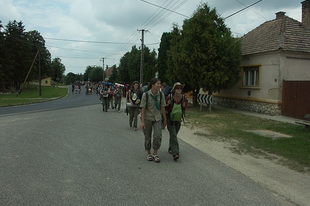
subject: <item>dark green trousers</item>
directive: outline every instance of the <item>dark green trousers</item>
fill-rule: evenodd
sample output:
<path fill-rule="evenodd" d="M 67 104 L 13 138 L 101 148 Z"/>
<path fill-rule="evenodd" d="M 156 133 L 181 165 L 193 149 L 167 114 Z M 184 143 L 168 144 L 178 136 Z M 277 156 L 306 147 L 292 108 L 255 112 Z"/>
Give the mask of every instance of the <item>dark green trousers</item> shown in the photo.
<path fill-rule="evenodd" d="M 179 155 L 179 147 L 177 135 L 180 129 L 181 125 L 181 121 L 171 121 L 169 117 L 167 117 L 167 128 L 169 132 L 170 137 L 169 140 L 169 151 L 172 151 L 172 155 Z"/>

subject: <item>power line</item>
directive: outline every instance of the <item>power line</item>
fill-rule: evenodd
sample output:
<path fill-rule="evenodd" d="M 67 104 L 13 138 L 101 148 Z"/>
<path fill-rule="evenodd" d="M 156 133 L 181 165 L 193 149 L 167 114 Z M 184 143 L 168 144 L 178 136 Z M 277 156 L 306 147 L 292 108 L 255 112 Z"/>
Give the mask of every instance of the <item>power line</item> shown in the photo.
<path fill-rule="evenodd" d="M 171 12 L 165 11 L 164 15 L 162 15 L 158 18 L 155 20 L 153 21 L 155 22 L 146 29 L 150 30 L 162 22 L 169 16 L 173 13 Z M 179 8 L 189 0 L 183 0 L 183 1 L 178 4 L 176 4 L 180 1 L 178 1 L 169 8 L 171 10 L 177 10 Z"/>
<path fill-rule="evenodd" d="M 64 41 L 75 42 L 92 43 L 108 44 L 131 44 L 133 43 L 129 43 L 113 42 L 107 42 L 93 41 L 79 40 L 67 39 L 51 38 L 45 37 L 45 39 L 60 41 Z"/>
<path fill-rule="evenodd" d="M 83 50 L 73 49 L 67 48 L 54 46 L 48 45 L 46 45 L 46 47 L 55 48 L 67 50 L 76 51 L 82 52 L 95 53 L 100 53 L 102 52 L 96 51 Z"/>
<path fill-rule="evenodd" d="M 252 11 L 266 20 L 269 20 L 266 18 L 265 17 L 254 10 L 250 8 L 248 8 Z M 242 5 L 245 6 L 247 5 L 245 5 L 241 2 L 238 0 L 234 0 L 236 1 Z"/>
<path fill-rule="evenodd" d="M 158 18 L 159 15 L 163 16 L 161 14 L 163 11 L 159 9 L 158 9 L 146 20 L 145 20 L 139 28 L 144 28 L 148 26 L 146 25 L 149 25 L 153 16 L 155 17 L 153 18 Z M 139 40 L 140 36 L 138 32 L 137 31 L 133 31 L 135 32 L 124 42 L 132 41 L 135 42 Z M 123 44 L 114 51 L 110 56 L 115 56 L 118 52 L 123 51 L 125 51 L 127 47 L 127 45 Z M 171 4 L 173 2 L 168 0 L 167 0 L 161 5 L 163 6 L 168 2 L 167 6 Z M 134 44 L 135 45 L 138 43 Z"/>
<path fill-rule="evenodd" d="M 166 8 L 155 4 L 149 2 L 144 0 L 139 0 L 141 1 L 149 4 L 160 8 L 166 10 L 177 14 L 187 18 L 191 18 L 188 16 L 180 13 Z"/>
<path fill-rule="evenodd" d="M 224 18 L 224 20 L 231 17 L 232 16 L 233 16 L 238 13 L 246 9 L 251 7 L 256 4 L 262 1 L 263 0 L 260 0 L 256 2 L 238 11 Z"/>
<path fill-rule="evenodd" d="M 70 57 L 62 56 L 58 56 L 59 58 L 70 59 L 88 59 L 92 60 L 93 59 L 93 60 L 98 59 L 100 59 L 100 57 L 96 58 L 91 58 L 79 57 Z"/>

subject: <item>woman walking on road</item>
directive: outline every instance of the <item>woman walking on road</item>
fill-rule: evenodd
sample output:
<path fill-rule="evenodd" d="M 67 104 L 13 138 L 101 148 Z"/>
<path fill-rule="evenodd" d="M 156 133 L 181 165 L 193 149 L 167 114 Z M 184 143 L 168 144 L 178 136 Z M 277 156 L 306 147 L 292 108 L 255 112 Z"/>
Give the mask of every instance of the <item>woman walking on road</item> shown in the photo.
<path fill-rule="evenodd" d="M 109 101 L 108 96 L 110 92 L 110 91 L 106 84 L 104 84 L 102 90 L 101 88 L 100 94 L 102 99 L 102 103 L 103 111 L 106 112 L 107 112 L 109 105 Z"/>
<path fill-rule="evenodd" d="M 143 93 L 141 104 L 141 122 L 140 129 L 143 130 L 145 138 L 145 149 L 147 152 L 147 161 L 154 161 L 159 164 L 160 160 L 158 154 L 158 150 L 161 146 L 162 134 L 162 126 L 165 127 L 167 123 L 166 118 L 165 107 L 166 105 L 164 95 L 160 90 L 161 85 L 161 81 L 157 78 L 153 78 L 150 82 L 148 87 L 147 92 Z M 153 155 L 151 154 L 152 140 L 152 129 L 153 131 Z M 162 113 L 164 120 L 162 124 Z"/>
<path fill-rule="evenodd" d="M 185 111 L 187 109 L 188 103 L 186 96 L 182 93 L 182 90 L 184 86 L 185 85 L 178 82 L 176 83 L 175 83 L 171 91 L 171 94 L 168 95 L 166 101 L 167 107 L 166 105 L 167 117 L 167 126 L 169 133 L 170 136 L 169 141 L 169 147 L 168 151 L 172 156 L 175 161 L 180 158 L 179 157 L 179 147 L 178 140 L 177 136 L 181 126 L 181 121 Z"/>
<path fill-rule="evenodd" d="M 114 99 L 115 107 L 113 108 L 118 109 L 118 112 L 120 112 L 121 102 L 122 97 L 122 93 L 121 86 L 119 85 L 117 85 L 117 87 L 114 92 Z"/>
<path fill-rule="evenodd" d="M 137 128 L 138 117 L 140 110 L 139 105 L 140 107 L 141 93 L 140 86 L 138 81 L 134 81 L 132 84 L 132 86 L 128 93 L 129 96 L 128 97 L 129 101 L 131 104 L 129 108 L 128 108 L 130 116 L 129 119 L 129 124 L 131 128 L 133 126 L 135 131 L 139 130 Z M 132 125 L 132 122 L 134 122 L 134 125 Z"/>

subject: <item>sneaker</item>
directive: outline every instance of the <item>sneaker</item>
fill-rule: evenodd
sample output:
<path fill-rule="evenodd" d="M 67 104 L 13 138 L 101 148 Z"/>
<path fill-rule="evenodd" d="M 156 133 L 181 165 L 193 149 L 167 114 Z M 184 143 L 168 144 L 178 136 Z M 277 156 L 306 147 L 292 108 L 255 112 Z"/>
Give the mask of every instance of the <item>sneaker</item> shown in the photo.
<path fill-rule="evenodd" d="M 137 127 L 134 127 L 134 131 L 137 131 L 138 130 Z"/>
<path fill-rule="evenodd" d="M 147 160 L 149 161 L 153 161 L 153 156 L 151 154 L 147 154 Z"/>
<path fill-rule="evenodd" d="M 160 159 L 159 159 L 158 155 L 153 155 L 153 158 L 156 163 L 160 163 Z"/>

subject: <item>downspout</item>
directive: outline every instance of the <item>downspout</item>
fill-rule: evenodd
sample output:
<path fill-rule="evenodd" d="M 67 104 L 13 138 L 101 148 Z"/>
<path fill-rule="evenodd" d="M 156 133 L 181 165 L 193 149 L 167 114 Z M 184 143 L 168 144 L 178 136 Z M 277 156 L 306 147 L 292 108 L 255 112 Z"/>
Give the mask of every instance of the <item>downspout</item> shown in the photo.
<path fill-rule="evenodd" d="M 282 59 L 282 55 L 285 48 L 285 25 L 286 17 L 284 11 L 283 13 L 282 20 L 280 28 L 279 47 L 278 45 L 279 57 L 278 74 L 278 82 L 279 94 L 278 101 L 279 99 L 282 103 L 283 81 L 281 71 Z M 282 105 L 281 103 L 281 107 L 282 109 Z M 279 98 L 280 97 L 282 98 Z"/>

